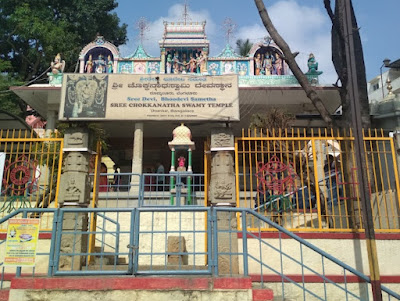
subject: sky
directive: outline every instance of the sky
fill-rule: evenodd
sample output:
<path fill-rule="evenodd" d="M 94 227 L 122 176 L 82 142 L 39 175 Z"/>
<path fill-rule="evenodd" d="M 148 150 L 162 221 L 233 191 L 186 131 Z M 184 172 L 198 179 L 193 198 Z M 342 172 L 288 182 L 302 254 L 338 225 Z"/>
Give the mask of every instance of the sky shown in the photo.
<path fill-rule="evenodd" d="M 320 84 L 331 84 L 336 82 L 337 78 L 331 59 L 331 23 L 323 4 L 323 0 L 264 0 L 265 5 L 277 29 L 289 45 L 293 52 L 298 51 L 297 60 L 303 71 L 307 71 L 306 63 L 309 53 L 313 52 L 319 64 L 319 69 L 324 72 L 320 77 Z M 400 8 L 400 0 L 352 0 L 361 34 L 364 51 L 364 56 L 366 67 L 367 81 L 379 75 L 383 60 L 387 58 L 393 61 L 400 58 L 400 40 L 397 35 L 398 22 L 396 22 Z M 231 18 L 236 25 L 235 32 L 229 43 L 234 47 L 237 39 L 249 39 L 254 43 L 262 40 L 268 34 L 262 23 L 253 0 L 185 0 L 188 4 L 190 21 L 206 21 L 206 34 L 210 42 L 210 56 L 218 55 L 228 42 L 222 25 L 227 18 Z M 137 25 L 140 18 L 144 17 L 148 23 L 148 29 L 145 33 L 143 44 L 147 52 L 153 56 L 160 56 L 158 41 L 162 38 L 163 26 L 163 21 L 183 21 L 183 14 L 184 0 L 148 0 L 144 1 L 124 0 L 116 0 L 119 5 L 115 11 L 118 15 L 122 23 L 128 24 L 128 43 L 119 47 L 122 56 L 127 56 L 133 53 L 140 41 Z"/>

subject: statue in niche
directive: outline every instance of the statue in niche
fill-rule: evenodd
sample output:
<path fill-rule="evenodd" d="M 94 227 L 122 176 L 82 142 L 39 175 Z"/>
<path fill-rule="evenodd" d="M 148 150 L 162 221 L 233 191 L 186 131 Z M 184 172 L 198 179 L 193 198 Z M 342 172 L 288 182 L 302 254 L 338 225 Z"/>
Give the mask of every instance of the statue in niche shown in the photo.
<path fill-rule="evenodd" d="M 92 73 L 93 71 L 93 64 L 92 55 L 89 55 L 89 57 L 85 65 L 85 72 L 88 73 Z"/>
<path fill-rule="evenodd" d="M 180 172 L 186 172 L 185 161 L 186 161 L 184 157 L 182 156 L 181 155 L 178 159 L 178 166 L 177 171 Z"/>
<path fill-rule="evenodd" d="M 169 54 L 167 55 L 166 68 L 166 73 L 169 74 L 171 73 L 172 67 L 172 61 L 171 54 Z"/>
<path fill-rule="evenodd" d="M 189 72 L 191 73 L 195 73 L 196 71 L 197 64 L 196 60 L 193 56 L 193 55 L 190 56 L 189 65 Z"/>
<path fill-rule="evenodd" d="M 203 73 L 201 74 L 207 73 L 207 56 L 206 52 L 202 51 L 201 50 L 200 59 L 200 73 Z"/>
<path fill-rule="evenodd" d="M 263 62 L 263 68 L 266 76 L 267 75 L 272 75 L 273 73 L 273 68 L 272 57 L 270 53 L 268 51 L 265 56 L 265 58 Z"/>
<path fill-rule="evenodd" d="M 255 76 L 260 75 L 262 66 L 261 56 L 259 52 L 256 56 L 255 61 Z"/>
<path fill-rule="evenodd" d="M 108 55 L 107 62 L 107 73 L 113 73 L 113 62 L 110 55 Z"/>
<path fill-rule="evenodd" d="M 52 74 L 56 75 L 63 72 L 65 67 L 65 61 L 61 60 L 61 58 L 60 54 L 57 54 L 53 62 L 51 62 L 51 70 Z"/>
<path fill-rule="evenodd" d="M 175 52 L 175 54 L 173 60 L 173 72 L 174 74 L 178 74 L 180 70 L 179 63 L 180 63 L 179 60 L 178 52 Z"/>
<path fill-rule="evenodd" d="M 104 59 L 104 56 L 100 54 L 95 62 L 95 72 L 98 73 L 105 73 L 106 69 L 106 63 Z"/>
<path fill-rule="evenodd" d="M 186 74 L 186 69 L 188 65 L 188 62 L 186 60 L 186 55 L 185 52 L 182 56 L 182 60 L 180 69 L 181 73 Z"/>
<path fill-rule="evenodd" d="M 275 53 L 275 64 L 274 64 L 276 75 L 282 75 L 283 63 L 283 62 L 279 54 L 280 53 Z"/>

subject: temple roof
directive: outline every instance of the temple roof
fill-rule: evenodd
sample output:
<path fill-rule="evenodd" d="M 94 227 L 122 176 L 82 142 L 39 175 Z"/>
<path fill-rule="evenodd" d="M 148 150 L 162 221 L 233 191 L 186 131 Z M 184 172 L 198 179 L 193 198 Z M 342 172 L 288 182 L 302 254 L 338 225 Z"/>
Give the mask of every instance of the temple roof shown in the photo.
<path fill-rule="evenodd" d="M 238 55 L 234 50 L 229 44 L 227 44 L 220 54 L 215 57 L 220 58 L 242 58 L 242 56 Z"/>
<path fill-rule="evenodd" d="M 194 23 L 170 22 L 164 22 L 164 33 L 162 38 L 159 42 L 160 47 L 188 47 L 209 48 L 209 41 L 206 36 L 205 31 L 205 26 L 206 22 L 198 23 L 199 22 Z"/>
<path fill-rule="evenodd" d="M 140 59 L 152 58 L 145 50 L 141 44 L 139 44 L 139 45 L 136 49 L 134 53 L 127 57 L 127 58 Z"/>

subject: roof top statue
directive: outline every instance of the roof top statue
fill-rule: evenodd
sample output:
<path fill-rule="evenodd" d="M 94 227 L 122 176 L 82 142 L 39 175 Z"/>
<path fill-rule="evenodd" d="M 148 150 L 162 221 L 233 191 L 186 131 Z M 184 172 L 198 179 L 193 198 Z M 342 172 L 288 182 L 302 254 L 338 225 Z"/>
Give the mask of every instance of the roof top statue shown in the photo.
<path fill-rule="evenodd" d="M 51 62 L 50 66 L 51 72 L 47 74 L 49 77 L 50 84 L 55 85 L 61 84 L 62 78 L 62 74 L 65 68 L 65 61 L 61 59 L 61 56 L 59 52 L 55 57 L 53 62 Z"/>

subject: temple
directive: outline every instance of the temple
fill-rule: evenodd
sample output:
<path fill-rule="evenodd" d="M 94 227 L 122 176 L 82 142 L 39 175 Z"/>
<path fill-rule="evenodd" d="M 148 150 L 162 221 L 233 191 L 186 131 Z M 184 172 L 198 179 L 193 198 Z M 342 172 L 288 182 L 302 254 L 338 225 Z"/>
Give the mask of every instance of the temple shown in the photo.
<path fill-rule="evenodd" d="M 213 46 L 208 39 L 206 22 L 188 22 L 186 16 L 183 22 L 163 22 L 164 30 L 158 41 L 159 56 L 153 57 L 145 49 L 141 38 L 129 56 L 123 56 L 117 47 L 100 35 L 81 49 L 74 74 L 65 72 L 65 67 L 76 62 L 65 62 L 59 53 L 49 67 L 48 83 L 10 88 L 25 101 L 33 115 L 27 120 L 32 127 L 46 127 L 41 132 L 25 130 L 28 126 L 23 120 L 12 120 L 9 114 L 0 113 L 0 185 L 0 242 L 6 255 L 0 272 L 0 300 L 92 300 L 101 295 L 108 300 L 203 300 L 298 300 L 302 299 L 335 300 L 367 300 L 379 281 L 379 274 L 369 273 L 366 255 L 370 251 L 369 267 L 379 265 L 384 293 L 397 299 L 400 285 L 398 249 L 400 245 L 400 183 L 398 169 L 400 143 L 384 131 L 366 129 L 363 134 L 369 197 L 362 198 L 358 177 L 361 166 L 355 161 L 360 147 L 351 130 L 327 128 L 326 124 L 288 67 L 284 54 L 270 37 L 256 42 L 245 56 L 239 55 L 228 41 L 223 49 L 210 51 Z M 319 77 L 322 73 L 316 55 L 307 53 L 305 76 L 329 113 L 341 124 L 340 96 L 337 87 L 320 84 Z M 388 92 L 382 101 L 371 104 L 371 108 L 384 124 L 397 118 L 396 107 L 398 84 L 393 69 L 387 82 Z M 374 96 L 381 96 L 377 77 L 371 88 Z M 377 234 L 373 240 L 366 233 L 372 226 Z M 1 298 L 6 284 L 10 298 Z M 36 120 L 40 115 L 46 122 Z"/>
<path fill-rule="evenodd" d="M 79 56 L 79 74 L 90 75 L 144 75 L 153 76 L 156 81 L 158 75 L 167 77 L 162 79 L 169 83 L 179 77 L 194 77 L 193 81 L 208 78 L 223 78 L 229 76 L 237 76 L 238 96 L 237 105 L 239 118 L 202 118 L 204 121 L 168 117 L 162 115 L 135 121 L 136 117 L 130 115 L 117 122 L 108 122 L 119 118 L 96 119 L 96 109 L 105 111 L 94 102 L 91 108 L 79 113 L 80 118 L 85 116 L 94 122 L 102 121 L 101 127 L 105 129 L 110 139 L 110 156 L 125 172 L 139 172 L 152 167 L 152 162 L 159 160 L 166 163 L 170 159 L 164 156 L 160 145 L 166 145 L 174 127 L 183 120 L 190 127 L 198 145 L 202 146 L 210 134 L 210 128 L 217 126 L 224 127 L 227 121 L 236 135 L 240 134 L 242 128 L 247 128 L 250 123 L 250 117 L 255 113 L 265 112 L 270 108 L 282 108 L 286 112 L 296 116 L 295 127 L 318 127 L 323 125 L 318 113 L 290 71 L 278 46 L 268 37 L 263 40 L 253 44 L 248 56 L 239 56 L 228 42 L 216 57 L 209 56 L 211 46 L 206 34 L 206 21 L 203 22 L 164 22 L 164 31 L 158 43 L 160 48 L 160 57 L 153 57 L 147 53 L 141 42 L 133 52 L 126 57 L 122 57 L 117 47 L 100 36 L 83 48 Z M 26 87 L 20 87 L 13 91 L 38 112 L 47 121 L 47 130 L 54 128 L 56 119 L 59 114 L 63 78 L 66 74 L 57 71 L 49 74 L 49 84 L 36 84 Z M 330 113 L 334 114 L 340 106 L 340 99 L 337 90 L 331 86 L 320 85 L 318 78 L 321 72 L 315 72 L 316 61 L 308 67 L 313 71 L 307 73 L 308 80 L 314 86 Z M 193 155 L 195 171 L 203 172 L 203 155 L 199 152 Z M 66 105 L 64 115 L 71 121 L 78 116 L 78 108 Z M 132 133 L 141 132 L 142 141 L 137 143 Z M 135 148 L 135 143 L 143 146 L 139 152 Z M 58 57 L 54 60 L 61 66 L 62 59 Z M 136 168 L 131 165 L 139 161 L 143 162 Z M 135 153 L 140 155 L 140 160 L 133 157 Z M 207 92 L 200 98 L 205 100 Z M 141 105 L 135 104 L 139 111 Z M 142 83 L 147 80 L 142 77 Z"/>

